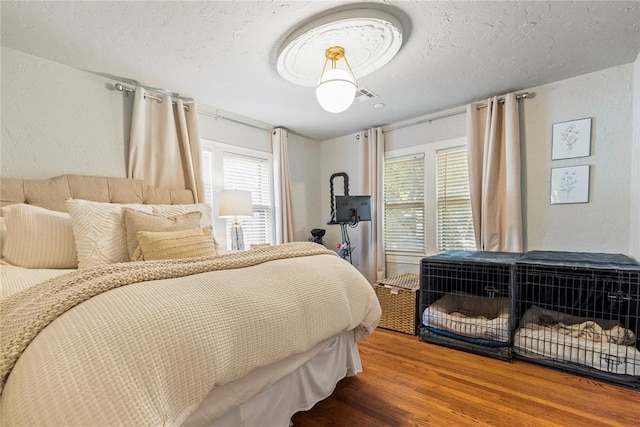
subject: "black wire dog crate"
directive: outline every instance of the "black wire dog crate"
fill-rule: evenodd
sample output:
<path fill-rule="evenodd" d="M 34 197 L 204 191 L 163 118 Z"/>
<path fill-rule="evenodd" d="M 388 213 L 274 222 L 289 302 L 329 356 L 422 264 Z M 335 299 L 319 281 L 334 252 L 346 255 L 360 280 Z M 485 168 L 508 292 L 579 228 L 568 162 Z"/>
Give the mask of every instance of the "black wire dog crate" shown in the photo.
<path fill-rule="evenodd" d="M 433 343 L 506 360 L 511 358 L 511 339 L 514 326 L 513 269 L 514 262 L 522 254 L 516 253 L 469 251 L 449 251 L 437 255 L 426 257 L 421 260 L 420 294 L 419 314 L 421 322 L 419 330 L 421 341 Z"/>
<path fill-rule="evenodd" d="M 517 294 L 516 312 L 519 321 L 513 337 L 513 350 L 516 357 L 585 375 L 635 387 L 640 387 L 640 342 L 637 338 L 640 326 L 640 266 L 635 260 L 622 255 L 563 252 L 531 251 L 519 258 L 515 265 L 516 290 Z"/>

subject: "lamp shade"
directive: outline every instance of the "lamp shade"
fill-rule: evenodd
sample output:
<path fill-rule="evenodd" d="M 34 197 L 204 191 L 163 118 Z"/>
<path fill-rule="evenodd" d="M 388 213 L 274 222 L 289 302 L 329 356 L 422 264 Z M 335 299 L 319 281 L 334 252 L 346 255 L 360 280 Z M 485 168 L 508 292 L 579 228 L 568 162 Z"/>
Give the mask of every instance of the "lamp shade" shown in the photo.
<path fill-rule="evenodd" d="M 251 192 L 242 190 L 223 190 L 220 195 L 219 210 L 219 217 L 237 217 L 244 216 L 249 217 L 253 216 L 253 207 L 252 203 Z"/>
<path fill-rule="evenodd" d="M 320 81 L 316 89 L 316 94 L 318 101 L 322 108 L 331 113 L 339 113 L 348 109 L 355 99 L 356 85 L 354 78 L 345 70 L 335 68 L 328 70 L 322 74 Z"/>

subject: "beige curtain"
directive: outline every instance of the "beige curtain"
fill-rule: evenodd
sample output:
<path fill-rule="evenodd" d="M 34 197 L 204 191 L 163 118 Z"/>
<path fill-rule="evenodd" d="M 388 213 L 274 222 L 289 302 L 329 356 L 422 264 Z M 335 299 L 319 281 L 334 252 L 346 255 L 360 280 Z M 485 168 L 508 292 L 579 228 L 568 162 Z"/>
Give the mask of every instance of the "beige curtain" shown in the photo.
<path fill-rule="evenodd" d="M 469 174 L 472 210 L 477 250 L 522 252 L 523 248 L 521 201 L 521 176 L 518 102 L 514 93 L 505 96 L 504 102 L 500 102 L 497 97 L 488 100 L 485 108 L 478 108 L 477 104 L 469 105 L 467 109 L 467 125 L 469 164 Z"/>
<path fill-rule="evenodd" d="M 292 212 L 291 190 L 288 155 L 288 132 L 284 129 L 278 128 L 273 131 L 272 136 L 273 165 L 274 171 L 275 214 L 276 224 L 276 244 L 286 243 L 294 241 L 293 217 Z"/>
<path fill-rule="evenodd" d="M 201 174 L 201 151 L 195 103 L 188 104 L 189 111 L 185 110 L 182 100 L 177 99 L 173 105 L 171 96 L 154 94 L 153 97 L 160 97 L 162 102 L 145 98 L 145 90 L 139 87 L 135 90 L 132 118 L 128 170 L 128 177 L 142 179 L 154 186 L 168 188 L 184 188 L 192 190 L 196 202 L 204 202 L 204 187 Z"/>
<path fill-rule="evenodd" d="M 362 179 L 363 183 L 364 195 L 371 195 L 371 206 L 372 222 L 360 222 L 363 235 L 361 255 L 361 261 L 360 272 L 372 283 L 385 278 L 386 271 L 385 262 L 385 256 L 383 244 L 383 197 L 384 153 L 384 135 L 380 127 L 370 129 L 361 135 L 364 163 Z"/>

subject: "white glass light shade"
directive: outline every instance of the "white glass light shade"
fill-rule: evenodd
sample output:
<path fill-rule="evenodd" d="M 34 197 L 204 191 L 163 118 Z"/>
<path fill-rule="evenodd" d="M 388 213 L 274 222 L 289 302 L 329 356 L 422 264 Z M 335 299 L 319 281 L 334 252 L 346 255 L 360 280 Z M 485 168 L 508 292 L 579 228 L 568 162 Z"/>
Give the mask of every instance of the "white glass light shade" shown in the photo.
<path fill-rule="evenodd" d="M 348 109 L 355 99 L 356 85 L 354 79 L 347 71 L 340 69 L 329 69 L 321 77 L 320 82 L 316 88 L 316 94 L 319 104 L 327 111 L 333 113 L 339 113 Z"/>
<path fill-rule="evenodd" d="M 220 195 L 219 210 L 219 217 L 230 217 L 253 216 L 253 210 L 251 192 L 242 190 L 223 190 Z"/>

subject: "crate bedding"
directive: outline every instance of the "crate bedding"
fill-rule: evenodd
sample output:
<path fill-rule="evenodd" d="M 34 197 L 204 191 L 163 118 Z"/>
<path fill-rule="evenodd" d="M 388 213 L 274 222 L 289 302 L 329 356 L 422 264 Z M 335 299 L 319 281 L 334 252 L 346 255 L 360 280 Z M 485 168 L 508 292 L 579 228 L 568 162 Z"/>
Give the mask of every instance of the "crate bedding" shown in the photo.
<path fill-rule="evenodd" d="M 195 240 L 208 242 L 209 256 L 171 260 L 127 262 L 126 227 L 120 214 L 125 207 L 170 218 L 197 210 L 209 221 L 210 208 L 201 204 L 165 205 L 142 204 L 161 198 L 163 202 L 188 195 L 181 191 L 160 192 L 136 180 L 78 176 L 64 176 L 44 181 L 2 180 L 4 202 L 15 203 L 2 209 L 7 235 L 3 237 L 5 262 L 0 262 L 2 349 L 0 367 L 3 384 L 0 405 L 3 425 L 205 425 L 216 426 L 261 424 L 287 425 L 291 415 L 328 396 L 341 378 L 362 371 L 356 343 L 375 329 L 381 316 L 380 307 L 371 286 L 355 268 L 318 244 L 303 242 L 267 247 L 241 253 L 217 254 L 205 232 L 189 237 L 189 249 Z M 68 198 L 80 193 L 93 201 Z M 76 208 L 75 216 L 63 211 L 65 206 Z M 21 202 L 42 202 L 40 207 Z M 107 202 L 118 198 L 123 204 Z"/>
<path fill-rule="evenodd" d="M 636 348 L 637 338 L 631 330 L 625 328 L 616 321 L 578 317 L 542 308 L 534 305 L 524 312 L 514 336 L 514 350 L 517 354 L 573 363 L 590 367 L 613 374 L 640 377 L 640 351 Z"/>
<path fill-rule="evenodd" d="M 479 344 L 508 345 L 510 334 L 509 320 L 510 316 L 510 298 L 490 298 L 458 292 L 450 292 L 425 308 L 422 318 L 423 324 L 428 330 L 434 333 Z"/>

